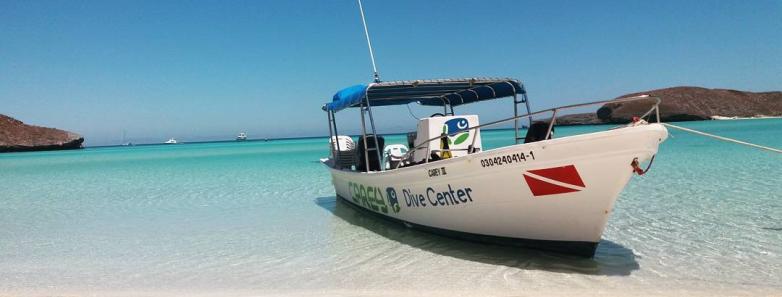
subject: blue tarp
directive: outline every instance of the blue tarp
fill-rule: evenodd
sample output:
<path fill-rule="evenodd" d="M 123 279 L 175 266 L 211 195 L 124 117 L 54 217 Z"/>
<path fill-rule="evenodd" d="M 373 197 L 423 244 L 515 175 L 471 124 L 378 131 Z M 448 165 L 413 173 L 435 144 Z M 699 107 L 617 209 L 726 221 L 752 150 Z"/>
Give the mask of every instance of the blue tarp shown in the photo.
<path fill-rule="evenodd" d="M 368 85 L 364 84 L 360 84 L 348 87 L 337 92 L 333 97 L 333 102 L 327 103 L 324 107 L 325 110 L 331 110 L 338 111 L 359 104 L 364 98 Z"/>
<path fill-rule="evenodd" d="M 352 86 L 341 90 L 334 95 L 332 102 L 325 104 L 322 108 L 327 111 L 338 111 L 350 107 L 360 106 L 368 95 L 370 106 L 399 105 L 416 102 L 422 105 L 433 106 L 440 106 L 447 105 L 456 106 L 480 101 L 506 97 L 524 93 L 523 86 L 516 80 L 505 78 L 472 78 L 464 79 L 421 80 L 373 83 L 368 85 L 362 84 Z"/>

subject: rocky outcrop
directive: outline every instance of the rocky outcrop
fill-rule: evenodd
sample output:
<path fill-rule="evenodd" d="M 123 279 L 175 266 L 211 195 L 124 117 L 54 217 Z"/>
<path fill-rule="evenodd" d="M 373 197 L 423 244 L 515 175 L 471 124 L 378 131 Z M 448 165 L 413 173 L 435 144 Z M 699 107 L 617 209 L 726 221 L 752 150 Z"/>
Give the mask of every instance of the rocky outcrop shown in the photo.
<path fill-rule="evenodd" d="M 10 117 L 0 114 L 0 152 L 10 152 L 33 151 L 52 150 L 75 149 L 81 148 L 84 138 L 78 134 L 58 129 L 27 125 L 20 121 Z"/>
<path fill-rule="evenodd" d="M 782 92 L 751 92 L 723 89 L 709 89 L 697 87 L 673 87 L 624 95 L 618 98 L 630 97 L 645 94 L 661 98 L 660 113 L 661 121 L 678 121 L 709 120 L 716 116 L 729 117 L 743 117 L 782 116 Z M 651 99 L 629 102 L 605 104 L 597 111 L 597 117 L 602 121 L 610 123 L 627 123 L 635 116 L 639 116 L 646 112 L 652 105 Z M 651 120 L 656 120 L 653 115 Z"/>
<path fill-rule="evenodd" d="M 588 125 L 605 124 L 606 122 L 601 120 L 597 118 L 596 113 L 583 113 L 573 114 L 558 116 L 556 119 L 556 124 L 564 126 L 571 125 Z M 551 119 L 547 119 L 546 122 L 547 122 Z"/>

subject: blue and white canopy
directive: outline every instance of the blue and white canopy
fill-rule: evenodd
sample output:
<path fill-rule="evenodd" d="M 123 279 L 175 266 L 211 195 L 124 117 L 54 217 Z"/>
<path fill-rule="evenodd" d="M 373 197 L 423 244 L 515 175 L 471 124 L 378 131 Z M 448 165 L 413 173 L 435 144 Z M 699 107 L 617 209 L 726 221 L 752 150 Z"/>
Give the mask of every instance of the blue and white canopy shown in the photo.
<path fill-rule="evenodd" d="M 400 105 L 416 102 L 423 105 L 432 106 L 440 106 L 449 105 L 454 106 L 486 100 L 501 98 L 526 93 L 519 81 L 508 78 L 468 78 L 459 79 L 420 80 L 385 82 L 355 85 L 341 90 L 334 95 L 333 101 L 322 106 L 325 111 L 338 111 L 350 107 L 359 107 L 367 98 L 371 106 Z"/>

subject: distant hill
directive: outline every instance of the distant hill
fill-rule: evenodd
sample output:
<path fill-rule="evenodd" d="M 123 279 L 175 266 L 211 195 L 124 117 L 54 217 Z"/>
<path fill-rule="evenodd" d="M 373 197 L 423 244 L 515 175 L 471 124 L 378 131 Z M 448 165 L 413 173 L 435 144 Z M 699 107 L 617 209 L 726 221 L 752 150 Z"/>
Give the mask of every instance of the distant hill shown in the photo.
<path fill-rule="evenodd" d="M 624 98 L 646 94 L 661 98 L 660 113 L 661 121 L 679 121 L 710 120 L 714 117 L 747 117 L 782 116 L 782 92 L 752 92 L 724 89 L 710 89 L 698 87 L 683 86 L 646 91 L 623 95 L 616 98 Z M 652 105 L 652 100 L 640 100 L 638 101 L 606 104 L 599 108 L 596 113 L 587 113 L 561 116 L 557 118 L 557 123 L 564 125 L 597 124 L 604 123 L 627 123 L 635 116 L 639 116 L 646 112 Z M 651 120 L 656 120 L 653 115 Z"/>
<path fill-rule="evenodd" d="M 623 95 L 618 98 L 630 97 L 645 94 L 661 98 L 660 113 L 662 121 L 710 120 L 713 116 L 736 117 L 782 116 L 782 92 L 752 92 L 724 89 L 709 89 L 698 87 L 674 87 Z M 637 116 L 649 109 L 649 103 L 642 101 L 614 104 L 606 104 L 597 111 L 597 117 L 601 120 L 616 123 L 629 122 L 633 116 Z"/>
<path fill-rule="evenodd" d="M 0 114 L 0 152 L 11 152 L 30 151 L 51 150 L 74 149 L 81 148 L 84 138 L 78 134 L 58 129 L 27 125 L 20 121 L 10 117 Z"/>
<path fill-rule="evenodd" d="M 566 125 L 587 125 L 604 124 L 608 123 L 599 119 L 598 120 L 596 113 L 592 112 L 593 113 L 583 113 L 562 115 L 557 117 L 556 125 L 568 126 Z M 550 118 L 545 120 L 547 123 L 550 119 Z"/>

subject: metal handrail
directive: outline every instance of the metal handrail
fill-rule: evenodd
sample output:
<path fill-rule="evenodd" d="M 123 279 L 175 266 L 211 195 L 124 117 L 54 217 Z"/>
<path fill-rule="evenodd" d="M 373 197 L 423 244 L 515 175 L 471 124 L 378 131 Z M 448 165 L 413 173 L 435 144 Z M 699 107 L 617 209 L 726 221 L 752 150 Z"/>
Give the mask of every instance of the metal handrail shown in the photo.
<path fill-rule="evenodd" d="M 542 110 L 495 121 L 469 128 L 468 131 L 498 124 L 510 121 L 533 116 L 549 112 L 553 113 L 552 119 L 549 124 L 547 135 L 544 139 L 548 139 L 554 125 L 556 115 L 558 110 L 568 109 L 599 104 L 628 102 L 646 99 L 652 99 L 656 100 L 655 104 L 645 113 L 639 118 L 644 118 L 650 115 L 652 111 L 656 111 L 656 117 L 657 123 L 660 123 L 659 110 L 659 105 L 662 100 L 658 97 L 654 97 L 647 95 L 640 95 L 638 96 L 616 99 L 597 101 L 592 102 L 568 105 Z M 464 130 L 454 132 L 432 138 L 425 141 L 411 149 L 403 156 L 403 159 L 407 159 L 417 150 L 426 148 L 428 152 L 425 163 L 429 163 L 429 154 L 431 154 L 428 144 L 433 141 L 443 139 L 441 138 L 454 135 L 465 132 Z M 474 145 L 475 136 L 473 136 L 473 143 Z M 399 168 L 400 162 L 395 169 Z"/>

